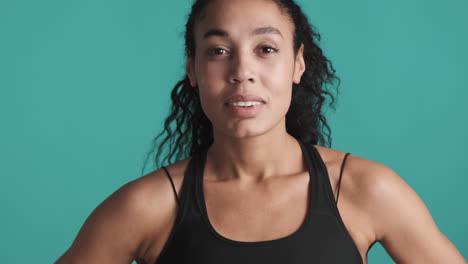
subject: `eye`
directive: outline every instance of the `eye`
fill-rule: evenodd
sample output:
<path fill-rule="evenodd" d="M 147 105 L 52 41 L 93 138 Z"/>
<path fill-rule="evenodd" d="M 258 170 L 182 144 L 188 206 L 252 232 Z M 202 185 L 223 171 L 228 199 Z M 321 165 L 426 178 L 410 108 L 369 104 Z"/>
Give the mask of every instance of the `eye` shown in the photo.
<path fill-rule="evenodd" d="M 209 51 L 211 55 L 223 55 L 228 53 L 228 51 L 222 48 L 211 48 L 213 49 L 209 49 L 211 50 Z"/>
<path fill-rule="evenodd" d="M 278 51 L 278 49 L 271 46 L 262 46 L 260 49 L 262 52 L 267 54 L 270 53 L 274 53 Z"/>

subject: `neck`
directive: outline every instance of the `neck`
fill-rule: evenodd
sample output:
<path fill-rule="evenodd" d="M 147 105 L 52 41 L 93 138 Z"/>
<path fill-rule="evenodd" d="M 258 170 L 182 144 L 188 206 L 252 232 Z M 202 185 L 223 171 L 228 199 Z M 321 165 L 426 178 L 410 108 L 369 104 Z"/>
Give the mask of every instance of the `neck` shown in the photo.
<path fill-rule="evenodd" d="M 302 156 L 302 152 L 296 139 L 283 130 L 282 132 L 276 132 L 272 131 L 255 137 L 237 138 L 216 135 L 213 143 L 208 150 L 205 168 L 210 171 L 212 175 L 216 175 L 214 180 L 226 181 L 231 180 L 237 180 L 244 183 L 255 182 L 259 182 L 273 176 L 285 175 L 289 175 L 303 171 L 305 167 Z"/>

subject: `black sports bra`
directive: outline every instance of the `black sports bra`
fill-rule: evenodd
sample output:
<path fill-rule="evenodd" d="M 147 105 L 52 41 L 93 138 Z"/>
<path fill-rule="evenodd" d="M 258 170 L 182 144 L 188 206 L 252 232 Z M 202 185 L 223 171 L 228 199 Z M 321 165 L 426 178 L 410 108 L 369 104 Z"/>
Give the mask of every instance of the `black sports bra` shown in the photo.
<path fill-rule="evenodd" d="M 244 242 L 231 240 L 220 235 L 211 225 L 208 218 L 203 193 L 203 173 L 206 160 L 207 149 L 193 155 L 187 167 L 181 189 L 177 216 L 171 232 L 166 243 L 161 252 L 155 264 L 186 264 L 190 263 L 209 264 L 256 264 L 260 263 L 281 264 L 309 264 L 313 263 L 334 264 L 362 264 L 361 256 L 358 249 L 346 228 L 341 218 L 336 204 L 339 197 L 339 188 L 344 165 L 348 154 L 347 152 L 342 163 L 336 201 L 334 198 L 327 170 L 323 161 L 314 145 L 306 145 L 298 140 L 309 169 L 309 198 L 308 211 L 304 221 L 298 230 L 288 236 L 273 240 L 253 242 Z M 177 196 L 171 177 L 167 169 L 163 167 L 166 171 Z"/>

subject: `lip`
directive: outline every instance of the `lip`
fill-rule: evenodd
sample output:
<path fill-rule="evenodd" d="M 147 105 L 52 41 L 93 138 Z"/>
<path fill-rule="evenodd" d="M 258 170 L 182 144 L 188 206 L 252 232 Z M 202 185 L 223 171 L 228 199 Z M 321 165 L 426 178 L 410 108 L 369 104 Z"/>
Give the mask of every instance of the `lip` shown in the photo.
<path fill-rule="evenodd" d="M 235 106 L 231 104 L 226 104 L 225 108 L 231 116 L 239 118 L 253 118 L 260 114 L 262 110 L 265 105 L 263 104 L 258 104 L 248 107 Z"/>
<path fill-rule="evenodd" d="M 225 100 L 225 105 L 227 110 L 230 115 L 239 118 L 253 118 L 260 114 L 266 102 L 264 99 L 258 96 L 250 94 L 233 94 Z M 260 102 L 261 104 L 254 105 L 249 107 L 245 107 L 235 106 L 231 104 L 234 102 L 239 102 L 242 101 L 249 101 Z"/>
<path fill-rule="evenodd" d="M 266 103 L 264 99 L 258 96 L 252 95 L 233 94 L 235 95 L 229 96 L 225 102 L 226 106 L 227 105 L 234 102 L 245 101 L 251 101 L 260 102 L 264 104 Z"/>

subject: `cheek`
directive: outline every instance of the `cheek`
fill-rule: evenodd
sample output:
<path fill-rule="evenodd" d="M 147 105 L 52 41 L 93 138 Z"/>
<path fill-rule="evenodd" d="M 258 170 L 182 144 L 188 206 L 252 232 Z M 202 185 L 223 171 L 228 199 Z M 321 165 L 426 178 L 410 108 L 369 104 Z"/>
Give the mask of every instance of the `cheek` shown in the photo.
<path fill-rule="evenodd" d="M 294 66 L 291 62 L 283 60 L 282 63 L 278 63 L 270 65 L 267 70 L 262 76 L 262 81 L 267 88 L 268 86 L 272 97 L 271 99 L 275 101 L 275 104 L 289 104 L 290 102 L 292 90 L 293 80 L 293 68 Z"/>
<path fill-rule="evenodd" d="M 214 67 L 213 64 L 204 64 L 199 67 L 197 71 L 197 76 L 198 84 L 200 91 L 200 95 L 204 97 L 202 99 L 208 100 L 212 100 L 216 97 L 221 96 L 223 87 L 225 86 L 223 76 L 223 69 L 220 67 Z"/>
<path fill-rule="evenodd" d="M 203 111 L 210 121 L 216 122 L 216 117 L 219 112 L 222 105 L 222 95 L 224 86 L 220 78 L 218 73 L 214 73 L 213 71 L 220 71 L 217 69 L 212 69 L 208 67 L 200 68 L 197 78 L 198 78 L 198 86 L 201 106 Z"/>
<path fill-rule="evenodd" d="M 224 78 L 223 80 L 224 73 L 223 68 L 212 64 L 205 64 L 199 66 L 196 71 L 197 78 L 199 89 L 204 91 L 207 96 L 214 95 L 220 93 L 222 88 L 224 85 Z"/>

